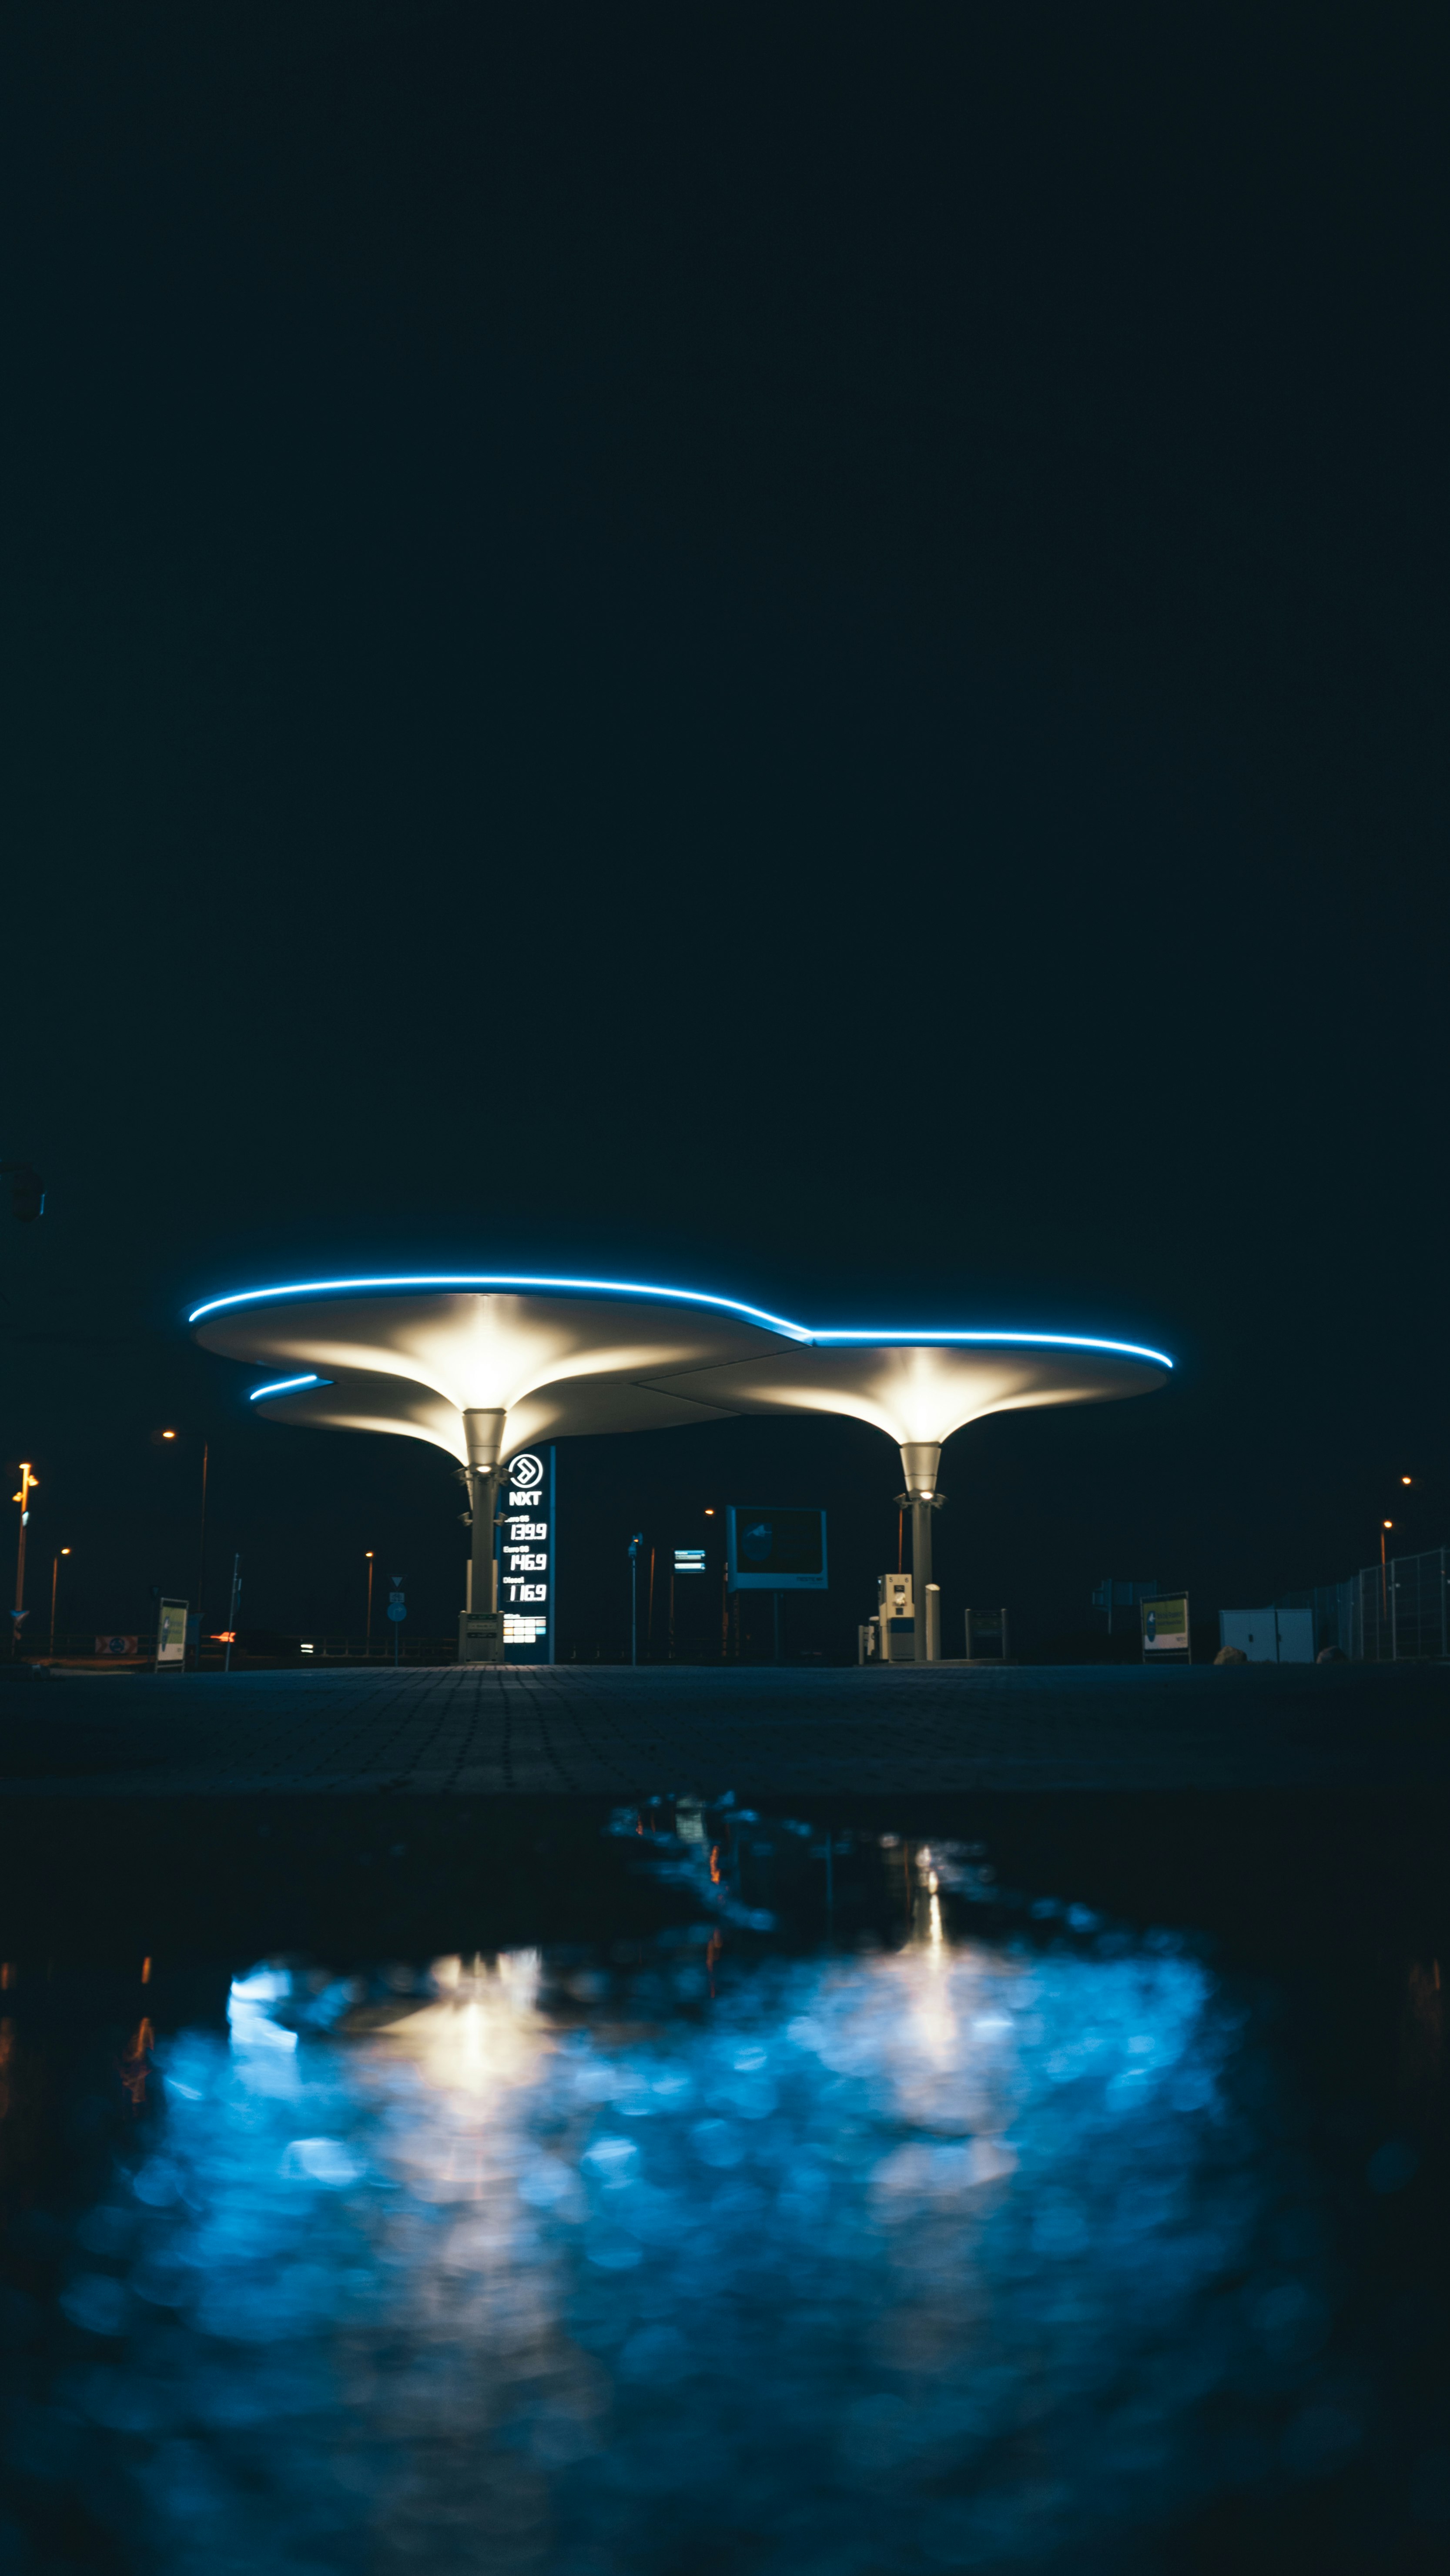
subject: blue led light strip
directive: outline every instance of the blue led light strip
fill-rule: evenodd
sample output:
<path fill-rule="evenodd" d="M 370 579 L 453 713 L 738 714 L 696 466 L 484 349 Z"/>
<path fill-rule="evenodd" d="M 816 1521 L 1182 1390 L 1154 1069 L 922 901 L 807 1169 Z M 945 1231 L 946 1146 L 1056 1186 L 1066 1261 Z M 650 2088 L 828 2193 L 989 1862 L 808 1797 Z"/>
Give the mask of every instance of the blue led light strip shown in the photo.
<path fill-rule="evenodd" d="M 728 1298 L 653 1284 L 504 1274 L 424 1274 L 312 1281 L 231 1293 L 202 1303 L 187 1316 L 190 1323 L 226 1309 L 296 1297 L 403 1291 L 509 1290 L 595 1294 L 608 1297 L 642 1297 L 665 1302 L 701 1306 L 740 1317 L 779 1332 L 799 1343 L 818 1346 L 1004 1346 L 1089 1351 L 1144 1361 L 1172 1370 L 1173 1360 L 1157 1349 L 1099 1337 L 1012 1329 L 958 1328 L 908 1330 L 900 1328 L 810 1328 Z M 255 1390 L 252 1398 L 328 1381 L 308 1375 Z"/>
<path fill-rule="evenodd" d="M 1171 1370 L 1175 1366 L 1171 1358 L 1155 1349 L 1094 1337 L 1034 1331 L 967 1329 L 925 1329 L 910 1332 L 896 1327 L 873 1330 L 821 1328 L 810 1336 L 817 1346 L 874 1345 L 938 1346 L 943 1344 L 1042 1347 L 1097 1351 L 1149 1361 Z"/>
<path fill-rule="evenodd" d="M 492 1274 L 431 1275 L 376 1277 L 306 1282 L 234 1293 L 205 1302 L 187 1316 L 190 1324 L 223 1309 L 285 1298 L 370 1291 L 511 1289 L 541 1292 L 556 1291 L 644 1297 L 668 1302 L 701 1305 L 743 1317 L 805 1343 L 812 1338 L 806 1327 L 733 1300 L 703 1293 L 639 1283 Z"/>
<path fill-rule="evenodd" d="M 263 1398 L 298 1389 L 332 1383 L 329 1379 L 325 1380 L 314 1372 L 285 1380 L 266 1384 L 250 1391 L 248 1400 L 254 1402 Z"/>

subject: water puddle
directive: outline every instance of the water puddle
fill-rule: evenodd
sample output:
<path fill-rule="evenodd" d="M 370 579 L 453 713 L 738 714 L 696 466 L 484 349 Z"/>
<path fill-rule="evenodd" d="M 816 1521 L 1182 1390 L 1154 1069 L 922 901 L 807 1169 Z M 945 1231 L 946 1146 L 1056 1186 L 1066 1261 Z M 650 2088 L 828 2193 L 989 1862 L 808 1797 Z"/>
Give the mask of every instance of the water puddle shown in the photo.
<path fill-rule="evenodd" d="M 406 2566 L 620 2576 L 684 2568 L 862 2576 L 901 2569 L 1204 2564 L 1279 2532 L 1293 2500 L 1351 2487 L 1374 2516 L 1387 2391 L 1362 2333 L 1333 2173 L 1313 2156 L 1262 1986 L 1220 1972 L 1200 1938 L 1123 1924 L 1051 1895 L 1003 1895 L 981 1846 L 757 1818 L 682 1801 L 609 1819 L 604 1860 L 660 1917 L 620 1938 L 389 1960 L 250 1959 L 166 2028 L 144 2007 L 116 2045 L 66 2043 L 65 2008 L 26 2020 L 23 1981 L 0 2000 L 7 2177 L 9 2563 L 206 2571 Z M 1429 2423 L 1415 2434 L 1401 2505 L 1411 2543 L 1450 2511 Z M 1393 2134 L 1364 2190 L 1384 2200 L 1413 2182 L 1420 2150 Z"/>

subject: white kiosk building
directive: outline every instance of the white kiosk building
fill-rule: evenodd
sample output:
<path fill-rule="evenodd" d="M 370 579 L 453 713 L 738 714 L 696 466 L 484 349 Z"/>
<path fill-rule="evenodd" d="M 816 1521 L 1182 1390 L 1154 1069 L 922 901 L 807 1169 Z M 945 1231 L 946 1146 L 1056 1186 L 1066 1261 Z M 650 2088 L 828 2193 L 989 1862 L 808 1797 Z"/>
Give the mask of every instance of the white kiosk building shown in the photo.
<path fill-rule="evenodd" d="M 201 1345 L 270 1372 L 250 1400 L 272 1418 L 330 1428 L 378 1431 L 420 1439 L 447 1451 L 467 1472 L 472 1513 L 472 1558 L 461 1650 L 466 1652 L 469 1626 L 498 1628 L 493 1533 L 500 1471 L 529 1444 L 592 1433 L 663 1429 L 744 1414 L 839 1413 L 874 1425 L 898 1447 L 913 1519 L 913 1608 L 918 1661 L 940 1653 L 927 1621 L 932 1519 L 942 1445 L 954 1431 L 986 1415 L 1033 1406 L 1100 1401 L 1140 1394 L 1164 1384 L 1173 1362 L 1154 1349 L 1097 1337 L 968 1327 L 918 1330 L 809 1327 L 723 1297 L 632 1283 L 477 1274 L 320 1280 L 247 1290 L 202 1301 L 187 1318 Z"/>

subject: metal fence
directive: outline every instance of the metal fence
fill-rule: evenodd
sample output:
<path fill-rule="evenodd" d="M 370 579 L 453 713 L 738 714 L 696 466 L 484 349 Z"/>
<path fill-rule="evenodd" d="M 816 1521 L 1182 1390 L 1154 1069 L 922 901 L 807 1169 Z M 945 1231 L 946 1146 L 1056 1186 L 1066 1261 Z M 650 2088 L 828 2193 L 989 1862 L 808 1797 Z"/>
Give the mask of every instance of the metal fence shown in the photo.
<path fill-rule="evenodd" d="M 1378 1661 L 1446 1659 L 1450 1654 L 1450 1568 L 1445 1547 L 1389 1561 L 1383 1570 L 1377 1565 L 1365 1568 L 1337 1590 L 1350 1593 L 1347 1635 L 1342 1632 L 1337 1641 L 1352 1660 Z"/>

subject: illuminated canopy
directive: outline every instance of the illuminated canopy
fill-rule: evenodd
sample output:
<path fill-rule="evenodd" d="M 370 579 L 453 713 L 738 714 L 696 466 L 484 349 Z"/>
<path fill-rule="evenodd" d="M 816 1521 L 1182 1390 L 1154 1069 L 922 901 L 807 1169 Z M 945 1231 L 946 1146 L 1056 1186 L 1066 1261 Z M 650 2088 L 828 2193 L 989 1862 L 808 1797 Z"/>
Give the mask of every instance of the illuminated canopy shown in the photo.
<path fill-rule="evenodd" d="M 588 1433 L 666 1428 L 746 1413 L 835 1413 L 874 1424 L 899 1446 L 911 1492 L 932 1493 L 942 1444 L 957 1428 L 988 1414 L 1032 1406 L 1106 1400 L 1146 1392 L 1162 1383 L 1173 1363 L 1157 1350 L 1104 1338 L 981 1328 L 851 1330 L 808 1327 L 723 1298 L 625 1283 L 470 1275 L 308 1282 L 208 1299 L 189 1318 L 202 1345 L 267 1370 L 251 1399 L 273 1419 L 401 1434 L 431 1442 L 471 1468 L 487 1471 L 525 1445 Z"/>

